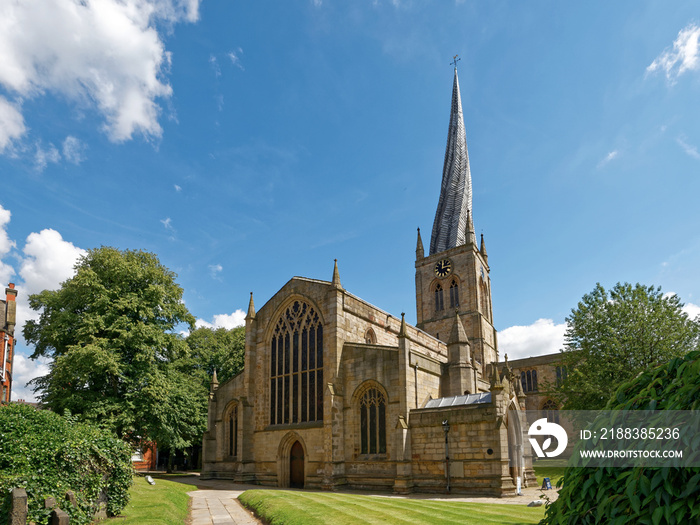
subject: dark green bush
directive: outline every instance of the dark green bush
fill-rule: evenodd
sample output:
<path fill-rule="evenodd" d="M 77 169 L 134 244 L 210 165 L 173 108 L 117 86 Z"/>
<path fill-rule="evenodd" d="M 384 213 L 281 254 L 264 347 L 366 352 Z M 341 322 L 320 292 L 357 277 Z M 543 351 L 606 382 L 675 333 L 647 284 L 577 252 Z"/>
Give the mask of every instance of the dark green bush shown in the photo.
<path fill-rule="evenodd" d="M 24 487 L 27 491 L 29 507 L 29 520 L 44 524 L 51 510 L 44 509 L 44 498 L 51 496 L 55 498 L 61 508 L 70 514 L 72 524 L 88 524 L 98 505 L 98 497 L 102 491 L 107 495 L 107 512 L 111 515 L 117 515 L 128 502 L 128 492 L 132 482 L 131 448 L 124 442 L 105 431 L 90 425 L 78 423 L 74 417 L 62 417 L 50 411 L 36 409 L 30 406 L 14 404 L 0 407 L 0 523 L 5 523 L 8 515 L 11 489 L 15 487 Z M 77 497 L 78 505 L 75 509 L 66 503 L 64 497 L 67 490 L 72 490 Z"/>
<path fill-rule="evenodd" d="M 548 507 L 542 525 L 635 524 L 666 525 L 700 523 L 700 468 L 694 467 L 678 468 L 671 467 L 659 468 L 638 467 L 630 468 L 601 467 L 597 468 L 568 467 L 559 483 L 561 487 L 558 499 Z M 694 350 L 683 357 L 673 359 L 665 365 L 645 371 L 635 379 L 620 386 L 608 403 L 604 410 L 700 410 L 700 352 Z M 696 444 L 698 436 L 685 436 Z"/>

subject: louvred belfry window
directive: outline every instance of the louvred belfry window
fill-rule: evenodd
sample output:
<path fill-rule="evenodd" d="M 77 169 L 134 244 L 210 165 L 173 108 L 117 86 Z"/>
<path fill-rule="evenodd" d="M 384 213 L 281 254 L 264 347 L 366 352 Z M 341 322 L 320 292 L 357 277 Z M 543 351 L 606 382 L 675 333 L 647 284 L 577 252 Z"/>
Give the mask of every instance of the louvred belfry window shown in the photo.
<path fill-rule="evenodd" d="M 274 329 L 271 343 L 270 394 L 270 424 L 290 424 L 319 421 L 323 421 L 323 328 L 318 313 L 309 305 L 302 301 L 294 301 L 280 317 Z"/>

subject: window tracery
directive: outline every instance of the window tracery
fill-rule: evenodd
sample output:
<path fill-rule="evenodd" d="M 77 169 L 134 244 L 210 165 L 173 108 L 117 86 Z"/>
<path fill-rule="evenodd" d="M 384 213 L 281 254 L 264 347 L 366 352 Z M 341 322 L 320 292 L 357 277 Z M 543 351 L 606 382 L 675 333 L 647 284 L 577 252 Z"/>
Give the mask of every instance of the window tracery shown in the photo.
<path fill-rule="evenodd" d="M 449 291 L 450 295 L 450 308 L 455 308 L 459 307 L 459 287 L 457 282 L 454 278 L 451 282 Z"/>
<path fill-rule="evenodd" d="M 443 290 L 442 286 L 438 282 L 435 289 L 435 308 L 436 312 L 444 311 L 444 305 Z"/>
<path fill-rule="evenodd" d="M 360 400 L 360 450 L 361 454 L 386 454 L 386 400 L 384 395 L 377 387 L 371 387 L 365 391 Z"/>
<path fill-rule="evenodd" d="M 280 317 L 274 329 L 271 343 L 270 394 L 270 424 L 284 424 L 319 421 L 323 420 L 323 327 L 318 313 L 306 302 L 297 300 L 290 304 Z"/>

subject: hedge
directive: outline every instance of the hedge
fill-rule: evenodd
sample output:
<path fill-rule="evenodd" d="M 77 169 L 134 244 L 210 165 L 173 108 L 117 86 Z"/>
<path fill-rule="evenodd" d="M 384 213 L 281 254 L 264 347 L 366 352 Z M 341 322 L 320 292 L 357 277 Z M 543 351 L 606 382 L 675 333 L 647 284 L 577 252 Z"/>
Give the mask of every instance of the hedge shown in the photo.
<path fill-rule="evenodd" d="M 106 508 L 108 515 L 116 515 L 127 505 L 133 475 L 130 446 L 108 432 L 87 424 L 77 422 L 76 418 L 69 416 L 63 417 L 47 410 L 38 410 L 29 405 L 12 404 L 0 407 L 0 524 L 8 520 L 11 489 L 17 487 L 25 487 L 28 496 L 29 520 L 45 524 L 50 513 L 44 506 L 44 498 L 54 497 L 62 509 L 69 513 L 72 524 L 88 524 L 99 506 L 100 493 L 107 497 Z M 65 495 L 68 490 L 74 491 L 78 504 L 75 508 L 65 502 Z"/>

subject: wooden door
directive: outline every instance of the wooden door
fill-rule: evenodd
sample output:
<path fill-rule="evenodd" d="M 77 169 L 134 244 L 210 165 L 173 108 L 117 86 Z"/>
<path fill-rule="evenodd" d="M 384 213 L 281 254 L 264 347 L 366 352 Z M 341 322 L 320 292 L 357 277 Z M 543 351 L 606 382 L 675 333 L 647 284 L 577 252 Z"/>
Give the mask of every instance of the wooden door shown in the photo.
<path fill-rule="evenodd" d="M 302 446 L 298 440 L 292 446 L 290 454 L 290 486 L 294 488 L 304 488 L 304 451 Z"/>

